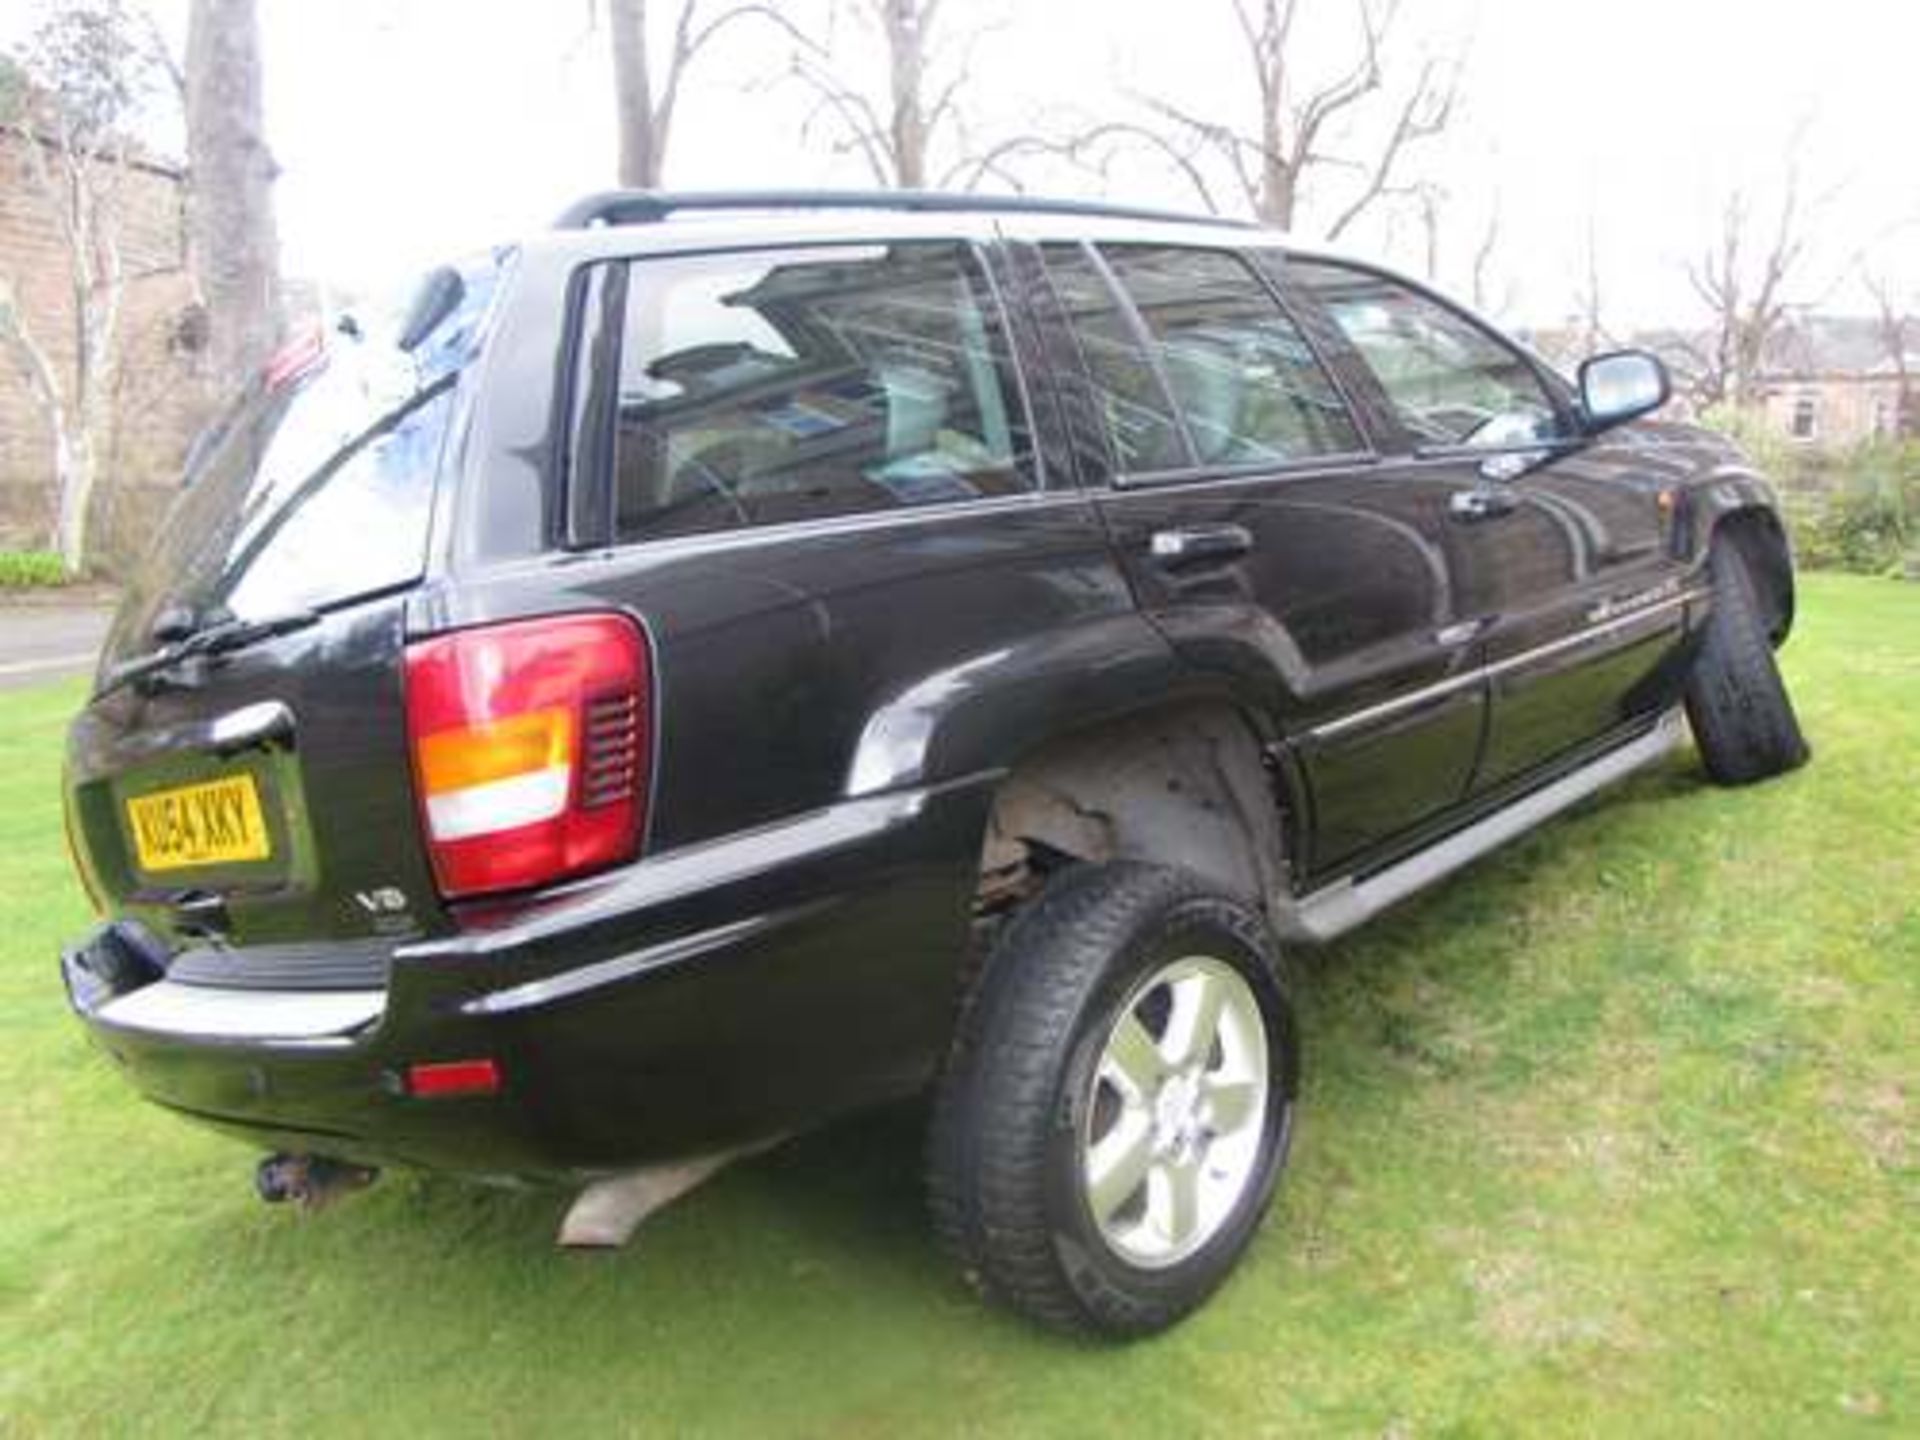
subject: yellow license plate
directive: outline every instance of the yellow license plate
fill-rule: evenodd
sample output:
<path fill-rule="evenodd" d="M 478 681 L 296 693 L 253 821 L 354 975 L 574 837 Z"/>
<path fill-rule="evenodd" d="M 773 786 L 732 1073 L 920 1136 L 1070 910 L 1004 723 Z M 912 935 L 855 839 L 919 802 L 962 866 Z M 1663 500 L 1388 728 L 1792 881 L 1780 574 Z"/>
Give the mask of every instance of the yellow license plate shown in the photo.
<path fill-rule="evenodd" d="M 140 867 L 148 872 L 258 860 L 270 857 L 271 848 L 253 776 L 239 775 L 215 781 L 156 792 L 127 800 L 128 822 Z"/>

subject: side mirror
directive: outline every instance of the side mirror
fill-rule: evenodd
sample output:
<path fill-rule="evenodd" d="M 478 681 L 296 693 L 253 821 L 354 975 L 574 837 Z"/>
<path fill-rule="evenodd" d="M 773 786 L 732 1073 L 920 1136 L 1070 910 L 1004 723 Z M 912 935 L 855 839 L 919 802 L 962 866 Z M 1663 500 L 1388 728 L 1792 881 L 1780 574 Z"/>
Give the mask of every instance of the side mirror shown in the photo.
<path fill-rule="evenodd" d="M 1671 380 L 1662 361 L 1650 353 L 1638 350 L 1625 350 L 1592 357 L 1583 362 L 1578 371 L 1580 398 L 1588 433 L 1597 433 L 1658 410 L 1671 396 Z"/>

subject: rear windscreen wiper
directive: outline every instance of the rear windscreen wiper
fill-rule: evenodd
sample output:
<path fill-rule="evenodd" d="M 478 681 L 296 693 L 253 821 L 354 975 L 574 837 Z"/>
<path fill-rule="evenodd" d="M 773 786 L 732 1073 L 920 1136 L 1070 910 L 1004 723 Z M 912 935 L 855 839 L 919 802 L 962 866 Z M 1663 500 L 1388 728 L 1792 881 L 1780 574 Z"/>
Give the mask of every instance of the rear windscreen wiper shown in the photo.
<path fill-rule="evenodd" d="M 153 652 L 112 667 L 98 691 L 101 695 L 195 657 L 205 657 L 239 650 L 265 639 L 306 628 L 320 621 L 320 612 L 309 609 L 299 609 L 253 619 L 232 618 L 207 626 Z"/>

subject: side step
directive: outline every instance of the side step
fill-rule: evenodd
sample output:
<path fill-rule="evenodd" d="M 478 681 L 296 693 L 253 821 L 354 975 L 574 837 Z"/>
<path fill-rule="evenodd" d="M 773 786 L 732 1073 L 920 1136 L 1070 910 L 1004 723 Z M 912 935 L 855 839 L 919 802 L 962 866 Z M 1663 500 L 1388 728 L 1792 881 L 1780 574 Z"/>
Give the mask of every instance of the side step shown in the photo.
<path fill-rule="evenodd" d="M 1666 713 L 1647 734 L 1625 744 L 1411 856 L 1364 879 L 1341 881 L 1301 898 L 1285 900 L 1274 909 L 1282 938 L 1319 943 L 1337 938 L 1393 904 L 1416 893 L 1602 789 L 1663 757 L 1681 741 L 1684 728 L 1679 710 Z"/>

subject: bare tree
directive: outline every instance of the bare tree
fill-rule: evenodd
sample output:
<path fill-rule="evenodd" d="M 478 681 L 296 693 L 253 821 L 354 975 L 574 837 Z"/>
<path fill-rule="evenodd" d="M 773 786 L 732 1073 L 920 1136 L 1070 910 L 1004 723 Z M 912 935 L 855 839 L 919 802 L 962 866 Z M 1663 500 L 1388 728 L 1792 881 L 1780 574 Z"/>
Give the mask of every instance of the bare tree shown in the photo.
<path fill-rule="evenodd" d="M 1296 48 L 1297 25 L 1314 0 L 1229 0 L 1243 41 L 1254 103 L 1240 124 L 1154 94 L 1134 96 L 1151 118 L 1148 123 L 1103 121 L 1055 148 L 1076 156 L 1092 155 L 1113 142 L 1153 148 L 1191 183 L 1202 204 L 1217 211 L 1220 185 L 1259 220 L 1282 229 L 1297 228 L 1308 196 L 1320 194 L 1323 177 L 1337 172 L 1354 178 L 1318 229 L 1334 240 L 1385 197 L 1421 197 L 1424 192 L 1401 176 L 1408 153 L 1446 129 L 1456 110 L 1459 62 L 1430 55 L 1413 68 L 1409 84 L 1393 84 L 1389 51 L 1403 16 L 1401 0 L 1350 0 L 1357 23 L 1349 55 L 1341 65 L 1318 74 L 1307 67 Z M 1371 115 L 1381 120 L 1363 140 L 1360 122 Z"/>
<path fill-rule="evenodd" d="M 190 259 L 198 295 L 206 307 L 210 361 L 221 384 L 234 384 L 262 365 L 281 338 L 282 306 L 272 186 L 278 171 L 263 134 L 261 53 L 255 0 L 192 0 L 184 74 L 178 80 L 185 108 L 189 174 L 187 205 Z"/>
<path fill-rule="evenodd" d="M 1895 428 L 1897 435 L 1906 436 L 1920 432 L 1920 412 L 1917 408 L 1910 361 L 1915 331 L 1914 317 L 1897 301 L 1893 285 L 1883 275 L 1863 271 L 1863 281 L 1874 300 L 1881 343 L 1895 375 L 1897 402 Z"/>
<path fill-rule="evenodd" d="M 619 183 L 628 187 L 657 188 L 663 181 L 674 121 L 685 79 L 708 46 L 733 23 L 752 17 L 775 23 L 797 37 L 799 32 L 779 10 L 766 3 L 707 4 L 705 0 L 673 0 L 671 36 L 664 52 L 664 70 L 658 69 L 649 31 L 650 20 L 663 10 L 649 7 L 649 0 L 608 0 L 610 49 L 614 72 L 619 146 Z"/>
<path fill-rule="evenodd" d="M 1738 188 L 1726 196 L 1715 240 L 1687 270 L 1693 290 L 1711 314 L 1709 334 L 1699 355 L 1696 387 L 1704 404 L 1727 403 L 1744 408 L 1758 399 L 1758 382 L 1769 344 L 1787 313 L 1786 289 L 1804 258 L 1805 242 L 1797 166 L 1790 166 L 1775 221 L 1769 230 L 1758 233 L 1752 201 Z"/>
<path fill-rule="evenodd" d="M 1442 238 L 1445 228 L 1445 211 L 1450 197 L 1442 187 L 1436 184 L 1424 184 L 1414 187 L 1411 195 L 1422 238 L 1423 275 L 1431 283 L 1439 284 Z"/>
<path fill-rule="evenodd" d="M 1472 254 L 1469 279 L 1471 302 L 1476 311 L 1490 314 L 1505 310 L 1512 301 L 1512 286 L 1510 282 L 1496 293 L 1493 283 L 1494 259 L 1500 248 L 1504 222 L 1504 207 L 1500 196 L 1496 193 L 1491 203 L 1486 220 Z"/>
<path fill-rule="evenodd" d="M 30 35 L 19 55 L 11 90 L 9 124 L 19 134 L 25 181 L 53 218 L 65 261 L 72 338 L 71 361 L 64 364 L 45 336 L 35 333 L 18 294 L 19 277 L 0 274 L 0 337 L 45 417 L 52 437 L 55 499 L 54 544 L 70 571 L 82 570 L 87 556 L 87 522 L 98 469 L 98 448 L 110 416 L 125 276 L 120 247 L 124 186 L 133 156 L 127 125 L 151 85 L 155 62 L 139 27 L 120 0 L 80 0 L 56 10 Z"/>
<path fill-rule="evenodd" d="M 974 46 L 994 26 L 982 24 L 963 32 L 942 24 L 943 0 L 833 0 L 827 40 L 805 38 L 793 54 L 793 74 L 817 99 L 807 127 L 826 121 L 837 134 L 836 149 L 859 156 L 876 184 L 888 188 L 973 187 L 990 174 L 1002 174 L 1006 158 L 1036 143 L 1024 138 L 975 154 L 965 131 L 959 100 L 970 77 Z M 876 33 L 885 54 L 885 82 L 852 73 L 834 53 L 832 36 L 843 13 L 857 26 Z M 951 156 L 945 168 L 936 169 L 936 154 L 944 148 Z"/>
<path fill-rule="evenodd" d="M 1583 283 L 1577 297 L 1577 326 L 1579 331 L 1580 353 L 1583 357 L 1595 354 L 1615 342 L 1605 317 L 1606 307 L 1603 271 L 1599 247 L 1597 218 L 1591 207 L 1587 215 L 1583 250 L 1584 270 Z"/>

